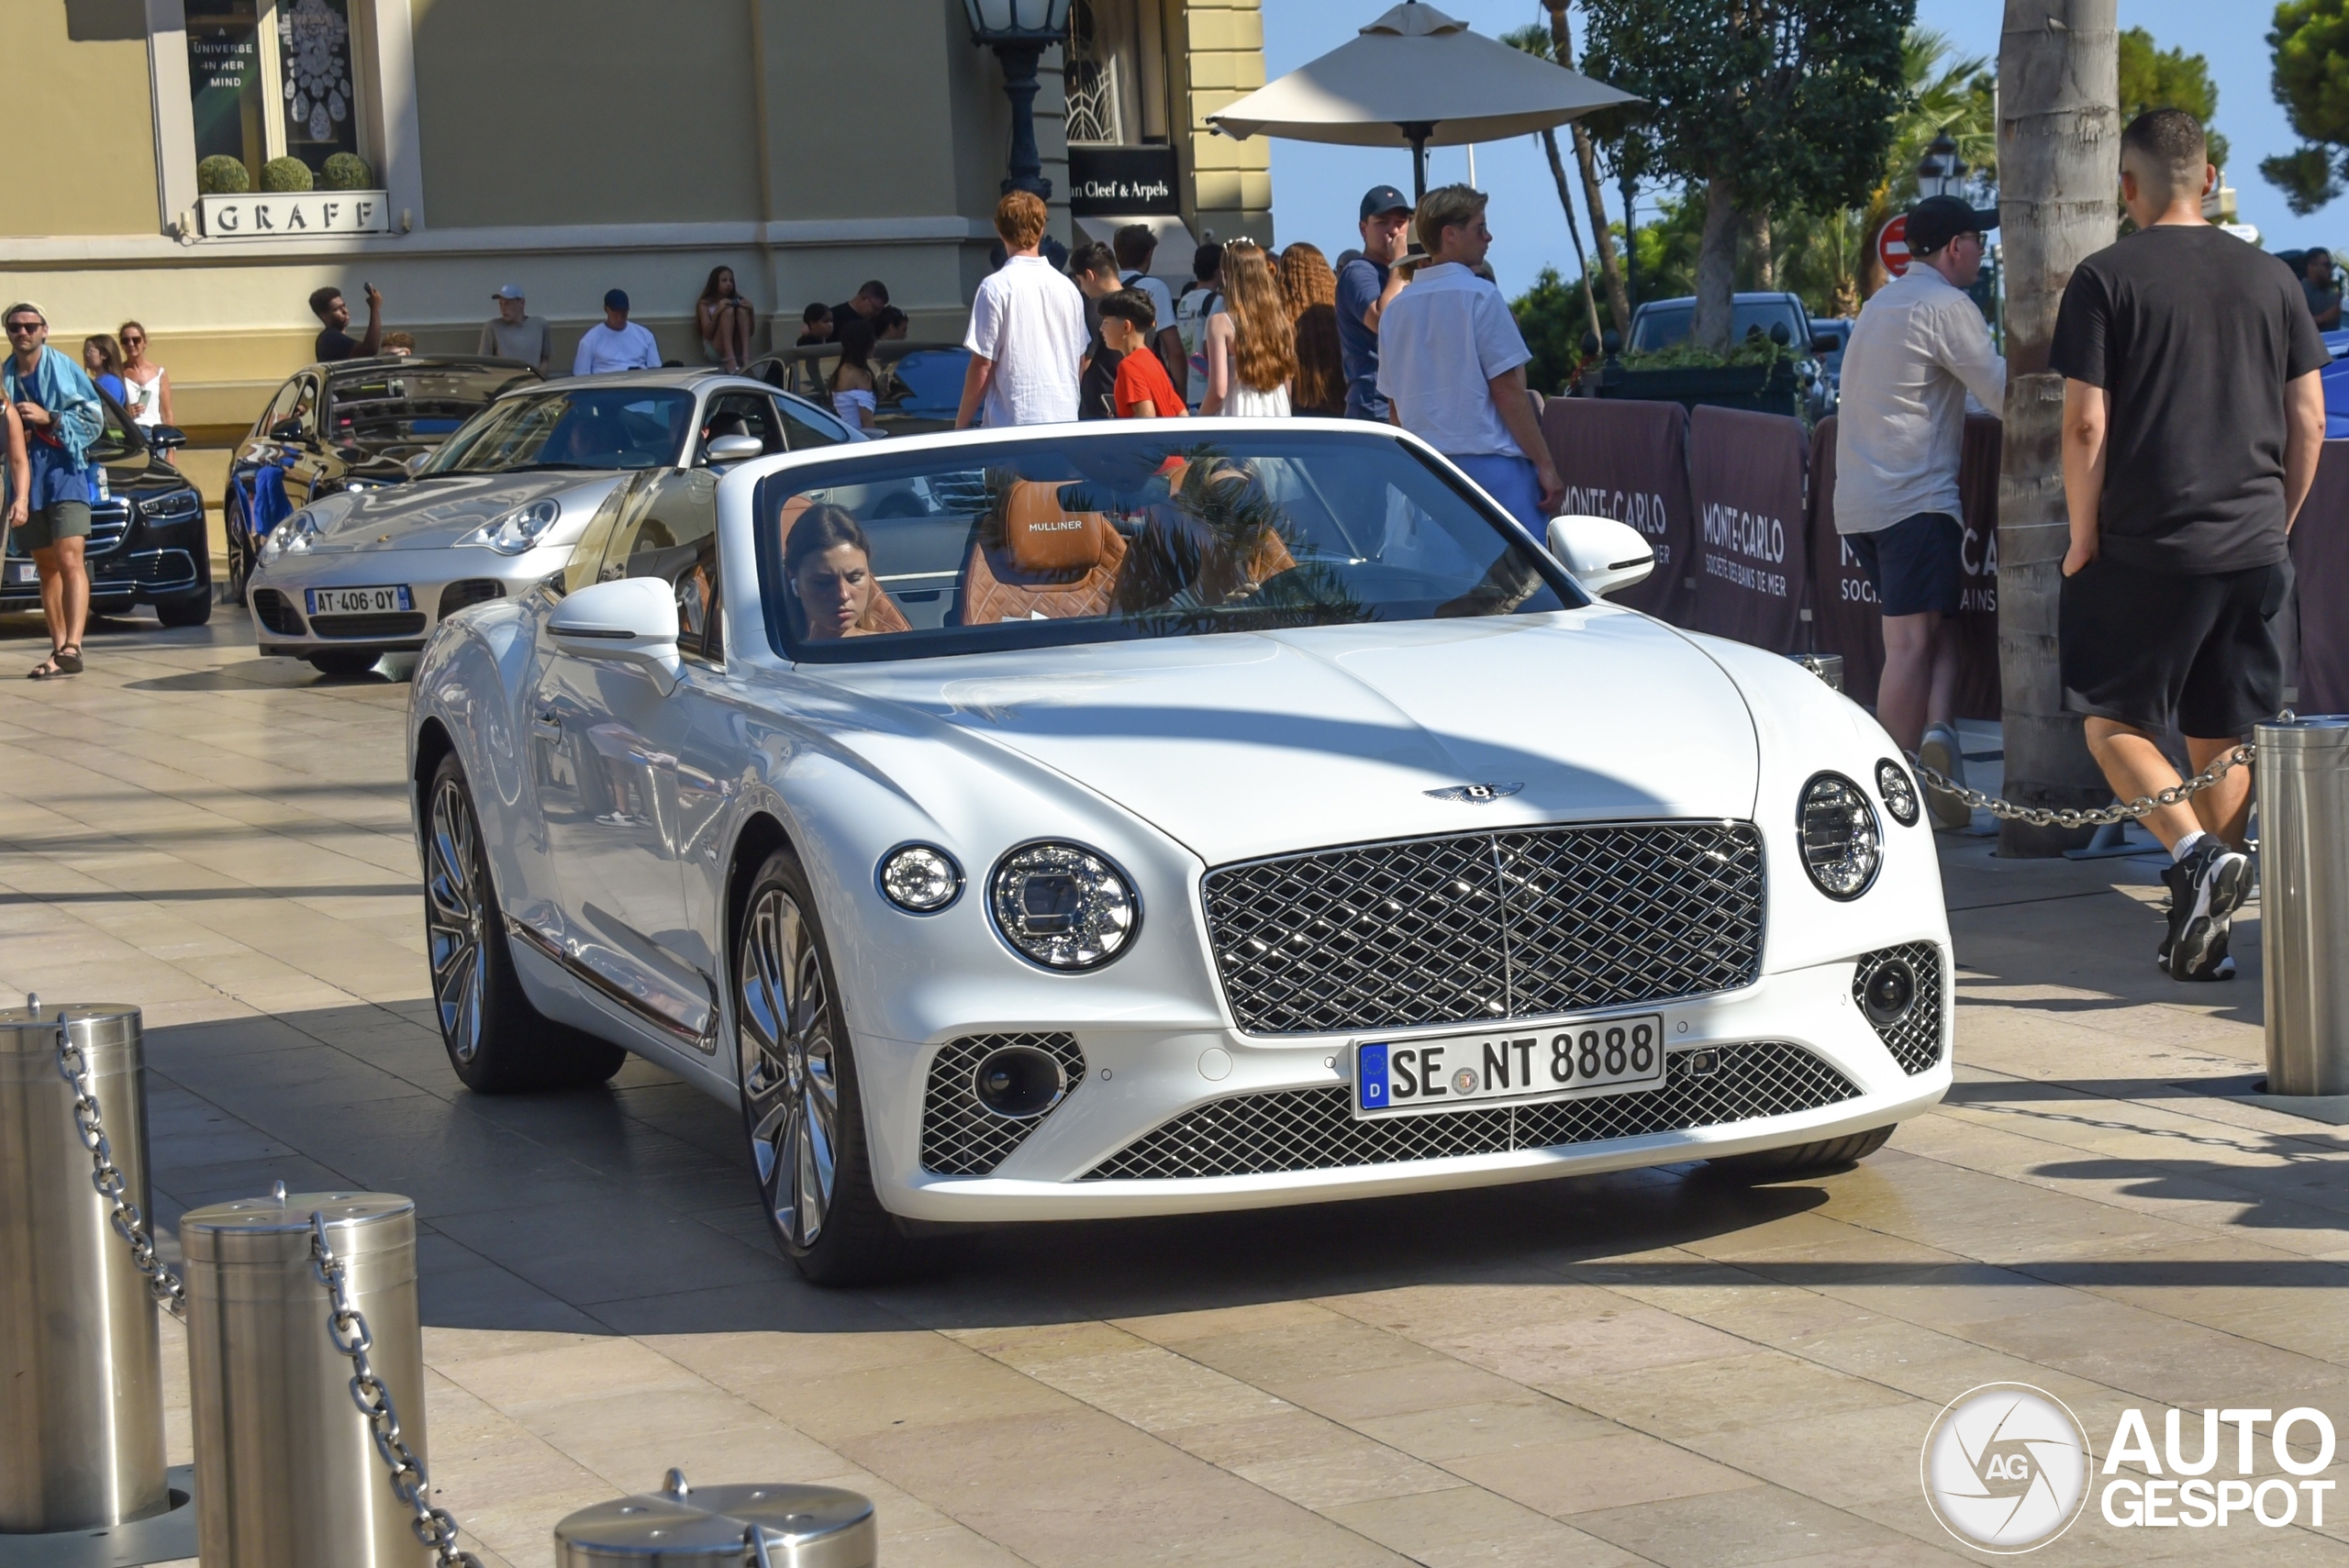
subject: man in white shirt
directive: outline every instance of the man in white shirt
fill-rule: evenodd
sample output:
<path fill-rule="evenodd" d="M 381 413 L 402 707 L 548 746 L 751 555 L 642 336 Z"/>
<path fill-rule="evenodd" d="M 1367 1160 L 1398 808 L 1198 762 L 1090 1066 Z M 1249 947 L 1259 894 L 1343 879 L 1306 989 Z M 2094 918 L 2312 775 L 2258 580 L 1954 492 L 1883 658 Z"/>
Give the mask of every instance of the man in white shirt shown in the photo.
<path fill-rule="evenodd" d="M 1073 283 L 1040 253 L 1047 217 L 1044 203 L 1031 193 L 1013 190 L 999 201 L 994 222 L 1008 253 L 1004 265 L 979 284 L 964 346 L 973 355 L 954 427 L 960 430 L 982 423 L 990 428 L 1074 422 L 1079 414 L 1081 364 L 1089 342 L 1083 295 Z"/>
<path fill-rule="evenodd" d="M 482 355 L 514 360 L 532 365 L 543 378 L 552 373 L 551 335 L 545 319 L 527 315 L 525 296 L 519 286 L 509 282 L 492 296 L 499 315 L 484 325 L 477 351 Z"/>
<path fill-rule="evenodd" d="M 1938 773 L 1962 782 L 1962 753 L 1952 719 L 1959 662 L 1954 620 L 1963 600 L 1959 472 L 1967 392 L 1988 410 L 2002 408 L 2007 374 L 1980 310 L 1964 290 L 1975 283 L 1996 212 L 1974 210 L 1954 196 L 1921 201 L 1906 217 L 1909 268 L 1865 302 L 1842 355 L 1837 439 L 1835 527 L 1875 588 L 1882 618 L 1885 652 L 1877 715 L 1897 743 Z M 1961 828 L 1971 815 L 1953 795 L 1929 790 L 1927 801 L 1938 824 Z"/>
<path fill-rule="evenodd" d="M 1392 404 L 1391 417 L 1449 458 L 1524 525 L 1538 541 L 1545 538 L 1548 518 L 1564 501 L 1564 487 L 1542 434 L 1523 368 L 1532 358 L 1497 287 L 1471 270 L 1484 261 L 1493 239 L 1484 217 L 1487 196 L 1464 184 L 1431 191 L 1416 209 L 1415 225 L 1428 259 L 1378 316 L 1377 391 Z"/>
<path fill-rule="evenodd" d="M 624 370 L 659 368 L 661 361 L 657 341 L 648 329 L 629 320 L 629 299 L 625 292 L 615 287 L 605 295 L 606 321 L 584 332 L 574 360 L 573 375 L 584 375 Z"/>

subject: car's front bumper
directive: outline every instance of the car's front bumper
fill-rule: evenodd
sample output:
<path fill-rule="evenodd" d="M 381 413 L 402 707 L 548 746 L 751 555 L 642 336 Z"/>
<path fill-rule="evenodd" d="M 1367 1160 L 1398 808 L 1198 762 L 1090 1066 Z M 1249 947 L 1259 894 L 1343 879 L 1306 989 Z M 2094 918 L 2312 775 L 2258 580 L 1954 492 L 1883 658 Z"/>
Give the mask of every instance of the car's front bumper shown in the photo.
<path fill-rule="evenodd" d="M 302 659 L 327 652 L 395 652 L 420 651 L 441 620 L 473 604 L 519 596 L 562 567 L 571 555 L 567 543 L 508 556 L 481 548 L 378 551 L 295 556 L 256 569 L 246 591 L 259 653 Z M 310 589 L 403 586 L 410 589 L 410 610 L 362 616 L 310 616 Z"/>
<path fill-rule="evenodd" d="M 1913 1075 L 1898 1062 L 1854 998 L 1854 959 L 1765 975 L 1750 987 L 1698 1000 L 1614 1012 L 1662 1012 L 1673 1085 L 1687 1077 L 1696 1051 L 1712 1051 L 1718 1062 L 1764 1042 L 1792 1049 L 1769 1059 L 1820 1062 L 1857 1092 L 1791 1112 L 1520 1148 L 1506 1135 L 1486 1139 L 1477 1151 L 1312 1167 L 1290 1126 L 1279 1171 L 1146 1178 L 1100 1173 L 1155 1133 L 1202 1106 L 1241 1096 L 1296 1095 L 1351 1086 L 1351 1041 L 1461 1032 L 1456 1029 L 1268 1040 L 1225 1031 L 1167 1032 L 1086 1026 L 1070 1029 L 1084 1054 L 1085 1078 L 990 1174 L 944 1177 L 923 1168 L 923 1118 L 934 1097 L 923 1092 L 945 1040 L 919 1043 L 859 1038 L 859 1076 L 867 1085 L 886 1081 L 896 1092 L 868 1095 L 868 1119 L 885 1204 L 901 1217 L 926 1221 L 998 1221 L 1201 1212 L 1478 1186 L 1667 1163 L 1829 1139 L 1892 1124 L 1938 1103 L 1950 1085 L 1951 991 L 1945 936 L 1914 932 L 1939 951 L 1938 1060 Z M 1257 1125 L 1279 1125 L 1297 1098 L 1267 1106 Z M 1203 1138 L 1200 1168 L 1233 1162 Z M 963 1036 L 1050 1029 L 1049 1023 L 955 1032 Z M 1453 1118 L 1485 1114 L 1472 1107 L 1419 1115 Z M 1526 1124 L 1555 1128 L 1554 1118 Z"/>

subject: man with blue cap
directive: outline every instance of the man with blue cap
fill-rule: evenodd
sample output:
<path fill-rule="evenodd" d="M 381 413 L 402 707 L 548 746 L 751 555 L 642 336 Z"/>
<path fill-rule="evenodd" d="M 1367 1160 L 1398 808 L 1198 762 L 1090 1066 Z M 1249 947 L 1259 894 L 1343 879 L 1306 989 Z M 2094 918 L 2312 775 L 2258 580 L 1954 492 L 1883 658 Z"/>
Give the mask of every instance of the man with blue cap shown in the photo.
<path fill-rule="evenodd" d="M 605 296 L 606 321 L 584 332 L 574 360 L 573 375 L 584 375 L 625 370 L 659 368 L 661 361 L 657 341 L 648 329 L 629 320 L 629 300 L 626 292 L 614 287 Z"/>

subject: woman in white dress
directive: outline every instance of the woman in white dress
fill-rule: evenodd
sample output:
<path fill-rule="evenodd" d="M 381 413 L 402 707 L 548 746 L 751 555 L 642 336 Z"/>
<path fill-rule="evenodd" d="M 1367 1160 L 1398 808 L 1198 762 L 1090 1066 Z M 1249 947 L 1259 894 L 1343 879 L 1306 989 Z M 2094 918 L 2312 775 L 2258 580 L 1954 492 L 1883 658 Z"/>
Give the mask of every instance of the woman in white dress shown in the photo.
<path fill-rule="evenodd" d="M 125 387 L 124 407 L 135 422 L 145 428 L 173 424 L 172 392 L 166 369 L 148 359 L 149 339 L 146 329 L 138 321 L 126 321 L 116 335 L 125 357 L 120 374 Z"/>
<path fill-rule="evenodd" d="M 1292 413 L 1288 387 L 1297 370 L 1293 330 L 1279 286 L 1266 253 L 1253 240 L 1237 239 L 1225 246 L 1221 274 L 1226 311 L 1209 317 L 1207 327 L 1208 392 L 1199 410 L 1204 416 L 1287 417 Z"/>
<path fill-rule="evenodd" d="M 830 395 L 835 414 L 861 439 L 869 439 L 877 433 L 877 386 L 870 358 L 876 339 L 873 327 L 863 319 L 852 317 L 836 331 L 842 356 L 832 376 Z"/>

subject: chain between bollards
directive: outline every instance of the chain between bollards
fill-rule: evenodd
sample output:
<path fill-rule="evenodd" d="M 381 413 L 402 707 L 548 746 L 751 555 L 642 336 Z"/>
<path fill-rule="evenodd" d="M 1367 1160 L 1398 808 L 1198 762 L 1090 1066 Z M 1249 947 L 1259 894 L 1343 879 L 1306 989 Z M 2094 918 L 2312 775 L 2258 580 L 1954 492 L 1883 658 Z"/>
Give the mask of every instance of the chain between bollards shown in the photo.
<path fill-rule="evenodd" d="M 110 1226 L 128 1244 L 134 1265 L 145 1280 L 156 1303 L 183 1323 L 187 1316 L 184 1284 L 159 1257 L 144 1216 L 128 1195 L 128 1180 L 115 1162 L 86 1055 L 72 1040 L 61 1008 L 57 1033 L 58 1069 L 74 1095 L 72 1111 L 80 1140 L 92 1156 L 94 1187 L 111 1204 Z M 28 995 L 28 1007 L 38 1023 L 39 996 Z"/>
<path fill-rule="evenodd" d="M 355 1372 L 350 1385 L 352 1400 L 367 1419 L 377 1451 L 389 1470 L 389 1483 L 394 1495 L 415 1513 L 411 1527 L 417 1540 L 434 1551 L 439 1568 L 483 1568 L 477 1557 L 456 1549 L 458 1527 L 451 1515 L 429 1504 L 429 1482 L 424 1462 L 405 1443 L 390 1390 L 376 1375 L 367 1353 L 373 1343 L 364 1317 L 349 1296 L 345 1266 L 328 1243 L 323 1212 L 312 1212 L 312 1254 L 314 1272 L 328 1294 L 328 1338 L 337 1351 L 350 1360 Z"/>
<path fill-rule="evenodd" d="M 2101 826 L 2140 819 L 2156 810 L 2179 805 L 2213 785 L 2231 770 L 2253 762 L 2256 747 L 2243 743 L 2188 781 L 2131 802 L 2092 810 L 2022 806 L 1968 788 L 1924 765 L 1912 752 L 1907 759 L 1925 786 L 1950 795 L 1971 809 L 1986 809 L 2001 819 L 2021 821 L 2032 826 L 2072 828 Z"/>

